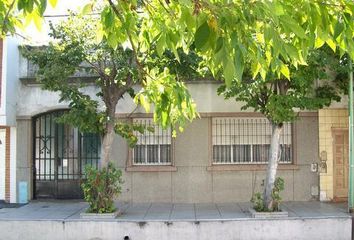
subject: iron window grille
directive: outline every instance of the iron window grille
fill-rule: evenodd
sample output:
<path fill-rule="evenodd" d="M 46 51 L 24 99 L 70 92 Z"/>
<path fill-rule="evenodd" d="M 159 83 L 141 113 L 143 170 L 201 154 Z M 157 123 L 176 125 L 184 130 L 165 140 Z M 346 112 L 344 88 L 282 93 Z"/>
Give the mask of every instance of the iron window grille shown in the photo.
<path fill-rule="evenodd" d="M 144 135 L 136 131 L 134 133 L 138 138 L 137 143 L 133 149 L 133 165 L 171 165 L 172 161 L 171 160 L 171 145 L 171 128 L 163 129 L 159 126 L 155 124 L 152 119 L 148 118 L 137 118 L 133 119 L 134 124 L 139 124 L 143 125 L 147 128 L 151 128 L 155 130 L 152 132 L 145 130 Z"/>
<path fill-rule="evenodd" d="M 86 165 L 90 165 L 96 168 L 99 168 L 101 144 L 99 136 L 97 134 L 89 133 L 81 133 L 77 129 L 65 124 L 56 123 L 55 119 L 63 114 L 64 111 L 57 111 L 49 113 L 43 114 L 34 119 L 34 160 L 36 171 L 36 180 L 46 181 L 57 180 L 82 179 Z"/>
<path fill-rule="evenodd" d="M 212 148 L 213 164 L 263 164 L 267 163 L 270 149 L 272 130 L 269 120 L 265 118 L 244 118 L 231 117 L 227 118 L 212 118 Z M 284 123 L 283 130 L 280 139 L 280 157 L 279 162 L 283 164 L 293 164 L 292 141 L 292 128 L 291 123 Z"/>

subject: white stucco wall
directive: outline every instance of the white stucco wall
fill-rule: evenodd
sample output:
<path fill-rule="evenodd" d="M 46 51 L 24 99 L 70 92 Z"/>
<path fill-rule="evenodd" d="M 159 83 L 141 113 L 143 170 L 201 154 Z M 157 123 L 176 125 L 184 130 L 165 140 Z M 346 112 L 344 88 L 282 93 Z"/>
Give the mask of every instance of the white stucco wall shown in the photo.
<path fill-rule="evenodd" d="M 197 105 L 197 111 L 200 112 L 240 112 L 243 105 L 241 102 L 236 102 L 234 99 L 226 100 L 221 96 L 217 96 L 217 89 L 220 85 L 216 83 L 192 83 L 190 84 L 186 84 L 191 93 L 193 98 Z M 252 108 L 251 109 L 243 110 L 243 112 L 253 112 Z"/>
<path fill-rule="evenodd" d="M 20 84 L 18 87 L 19 97 L 17 105 L 17 116 L 33 116 L 37 114 L 56 109 L 67 108 L 69 104 L 64 102 L 60 103 L 59 102 L 60 97 L 58 93 L 47 91 L 41 89 L 40 85 L 36 84 L 32 85 L 28 85 Z M 85 93 L 90 95 L 96 98 L 95 94 L 96 91 L 94 86 L 90 86 L 85 88 Z"/>
<path fill-rule="evenodd" d="M 17 202 L 17 198 L 16 179 L 16 169 L 17 171 L 16 164 L 16 127 L 11 127 L 10 130 L 10 202 L 13 203 Z"/>
<path fill-rule="evenodd" d="M 19 51 L 18 47 L 21 41 L 19 38 L 13 37 L 8 37 L 6 45 L 7 50 L 6 63 L 7 63 L 6 67 L 7 71 L 6 80 L 7 84 L 6 91 L 7 92 L 6 97 L 6 108 L 7 126 L 16 126 L 16 107 L 18 96 L 17 88 L 19 81 Z"/>
<path fill-rule="evenodd" d="M 17 110 L 17 116 L 24 116 L 28 117 L 51 110 L 67 107 L 67 103 L 59 103 L 59 94 L 52 92 L 42 90 L 38 84 L 28 85 L 20 84 L 18 87 L 19 94 Z M 187 85 L 197 105 L 198 112 L 237 112 L 241 111 L 242 103 L 237 103 L 232 99 L 225 101 L 223 97 L 217 95 L 216 91 L 219 85 L 215 83 L 193 83 Z M 117 107 L 117 113 L 129 113 L 133 111 L 135 107 L 133 100 L 129 96 L 125 96 L 120 101 Z M 96 91 L 95 86 L 87 86 L 85 92 L 97 99 L 95 95 Z M 253 112 L 250 108 L 248 111 Z"/>
<path fill-rule="evenodd" d="M 18 97 L 18 93 L 17 88 L 19 81 L 19 52 L 18 47 L 22 39 L 15 37 L 8 37 L 3 40 L 3 56 L 2 89 L 0 113 L 0 125 L 12 126 L 16 126 L 16 106 Z"/>
<path fill-rule="evenodd" d="M 195 240 L 261 240 L 282 240 L 286 239 L 307 240 L 351 240 L 351 227 L 352 221 L 349 216 L 341 217 L 334 217 L 300 218 L 296 217 L 283 219 L 264 219 L 240 218 L 235 220 L 225 219 L 220 220 L 214 219 L 202 221 L 190 221 L 182 220 L 171 222 L 164 222 L 160 220 L 147 221 L 141 220 L 140 222 L 119 220 L 85 220 L 79 219 L 49 220 L 42 216 L 38 217 L 42 221 L 34 220 L 0 220 L 0 225 L 1 239 L 12 240 L 24 239 L 31 240 L 45 240 L 49 239 L 54 240 L 116 240 L 125 239 L 126 235 L 130 240 L 184 240 L 188 239 Z"/>
<path fill-rule="evenodd" d="M 6 56 L 7 48 L 5 47 L 6 45 L 6 39 L 3 39 L 3 49 L 2 56 L 1 55 L 2 59 L 2 72 L 0 72 L 1 76 L 1 87 L 0 85 L 1 90 L 1 94 L 0 113 L 0 125 L 5 125 L 6 121 L 6 72 L 7 74 L 6 67 Z"/>

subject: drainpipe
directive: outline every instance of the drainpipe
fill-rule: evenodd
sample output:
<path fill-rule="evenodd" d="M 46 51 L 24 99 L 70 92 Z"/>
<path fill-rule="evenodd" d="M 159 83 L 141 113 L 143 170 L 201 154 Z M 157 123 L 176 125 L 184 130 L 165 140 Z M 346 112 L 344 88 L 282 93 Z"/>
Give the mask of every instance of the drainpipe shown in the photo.
<path fill-rule="evenodd" d="M 353 122 L 354 124 L 353 117 L 353 70 L 352 61 L 350 58 L 349 63 L 349 179 L 348 177 L 349 181 L 348 187 L 349 185 L 348 200 L 348 208 L 349 212 L 353 212 L 354 210 L 354 166 L 353 145 Z"/>

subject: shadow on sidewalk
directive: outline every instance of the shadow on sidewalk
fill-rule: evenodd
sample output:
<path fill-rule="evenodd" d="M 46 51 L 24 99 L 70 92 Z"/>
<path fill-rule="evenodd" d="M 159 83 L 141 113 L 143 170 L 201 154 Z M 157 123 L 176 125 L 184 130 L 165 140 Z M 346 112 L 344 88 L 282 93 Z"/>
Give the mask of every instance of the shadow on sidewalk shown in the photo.
<path fill-rule="evenodd" d="M 0 209 L 5 208 L 18 208 L 23 206 L 27 204 L 12 203 L 8 203 L 2 200 L 0 200 Z"/>

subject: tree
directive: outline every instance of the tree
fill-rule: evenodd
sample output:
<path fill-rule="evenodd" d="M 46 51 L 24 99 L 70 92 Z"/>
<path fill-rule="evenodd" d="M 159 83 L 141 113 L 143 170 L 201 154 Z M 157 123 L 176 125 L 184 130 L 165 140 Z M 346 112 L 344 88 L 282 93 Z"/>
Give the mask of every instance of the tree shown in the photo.
<path fill-rule="evenodd" d="M 9 33 L 11 34 L 15 34 L 17 29 L 22 28 L 30 22 L 33 21 L 38 29 L 41 29 L 42 21 L 43 14 L 47 6 L 48 1 L 52 7 L 56 6 L 58 0 L 2 0 L 0 3 L 0 36 L 1 38 L 5 36 Z"/>
<path fill-rule="evenodd" d="M 348 1 L 310 1 L 306 0 L 296 1 L 224 1 L 220 0 L 210 1 L 199 0 L 189 1 L 157 1 L 143 2 L 148 14 L 144 24 L 150 28 L 147 32 L 150 39 L 156 39 L 160 49 L 171 48 L 175 46 L 188 46 L 193 43 L 214 76 L 221 74 L 226 84 L 225 91 L 240 100 L 246 100 L 248 105 L 264 113 L 273 125 L 273 133 L 271 141 L 271 152 L 268 162 L 266 184 L 264 196 L 264 205 L 267 209 L 272 207 L 271 194 L 273 188 L 277 166 L 277 159 L 282 121 L 294 119 L 293 107 L 312 109 L 320 108 L 330 102 L 333 89 L 325 86 L 317 90 L 317 94 L 309 96 L 313 80 L 309 81 L 299 81 L 294 72 L 307 65 L 313 49 L 320 48 L 325 44 L 341 55 L 347 52 L 350 58 L 354 58 L 353 29 L 354 2 Z M 245 90 L 245 81 L 243 77 L 246 65 L 250 67 L 246 69 L 251 75 L 254 88 Z M 262 103 L 258 105 L 256 96 L 265 96 L 266 100 L 261 98 Z M 276 107 L 278 104 L 284 104 L 283 108 Z"/>
<path fill-rule="evenodd" d="M 268 0 L 264 1 L 256 0 L 236 0 L 232 1 L 216 0 L 144 0 L 122 1 L 106 0 L 99 11 L 101 19 L 97 34 L 100 40 L 107 41 L 111 47 L 115 48 L 125 42 L 129 42 L 138 67 L 138 78 L 148 75 L 144 69 L 144 58 L 148 56 L 152 45 L 156 45 L 157 52 L 160 57 L 166 49 L 170 49 L 179 60 L 178 48 L 182 48 L 186 52 L 193 43 L 214 76 L 221 74 L 227 87 L 231 87 L 234 80 L 242 83 L 242 78 L 246 65 L 250 65 L 251 78 L 267 82 L 270 76 L 281 80 L 279 91 L 283 91 L 284 79 L 291 82 L 291 71 L 305 64 L 312 49 L 322 47 L 325 43 L 334 51 L 338 50 L 341 56 L 346 52 L 350 58 L 354 59 L 354 41 L 352 41 L 354 25 L 354 2 L 346 0 L 329 0 L 325 1 L 317 0 Z M 96 0 L 82 8 L 87 12 L 96 10 Z M 274 169 L 273 161 L 269 161 L 269 169 Z M 26 0 L 16 0 L 22 3 Z M 266 185 L 273 186 L 274 182 Z M 44 5 L 42 0 L 39 5 Z"/>
<path fill-rule="evenodd" d="M 144 132 L 144 126 L 132 124 L 116 118 L 116 107 L 119 101 L 127 94 L 134 98 L 137 104 L 142 104 L 146 108 L 150 108 L 150 102 L 154 102 L 154 119 L 164 127 L 178 124 L 181 129 L 186 121 L 190 121 L 196 117 L 195 106 L 183 83 L 175 80 L 168 70 L 155 68 L 150 69 L 144 68 L 150 73 L 145 77 L 139 78 L 138 64 L 133 51 L 120 45 L 112 49 L 107 40 L 97 41 L 95 33 L 97 32 L 97 18 L 71 15 L 68 20 L 56 26 L 50 25 L 50 34 L 54 41 L 46 47 L 36 48 L 23 48 L 24 55 L 31 61 L 40 66 L 36 77 L 43 85 L 43 89 L 59 92 L 61 97 L 60 101 L 69 101 L 70 110 L 61 117 L 60 121 L 71 124 L 83 132 L 94 132 L 102 135 L 102 148 L 101 167 L 107 167 L 111 157 L 111 148 L 115 133 L 127 139 L 131 146 L 135 144 L 137 140 L 134 131 Z M 78 71 L 85 71 L 98 78 L 95 82 L 98 87 L 97 95 L 103 103 L 104 109 L 100 108 L 100 101 L 84 93 L 85 82 L 74 82 L 68 78 Z M 133 88 L 133 84 L 141 84 L 143 87 L 137 95 Z"/>
<path fill-rule="evenodd" d="M 254 78 L 249 74 L 245 73 L 241 81 L 233 80 L 230 87 L 223 85 L 218 89 L 218 93 L 224 96 L 226 99 L 233 98 L 237 101 L 245 102 L 243 109 L 251 108 L 262 113 L 270 122 L 272 126 L 272 134 L 268 160 L 268 165 L 263 198 L 263 209 L 274 211 L 277 207 L 276 201 L 273 201 L 272 194 L 276 177 L 276 172 L 280 157 L 280 139 L 284 122 L 292 122 L 297 118 L 298 110 L 315 110 L 320 109 L 325 106 L 329 106 L 333 100 L 340 101 L 340 89 L 337 88 L 332 78 L 338 69 L 339 65 L 339 57 L 327 49 L 311 50 L 308 57 L 307 66 L 299 66 L 298 69 L 291 69 L 290 79 L 280 78 L 270 74 L 264 79 Z"/>

